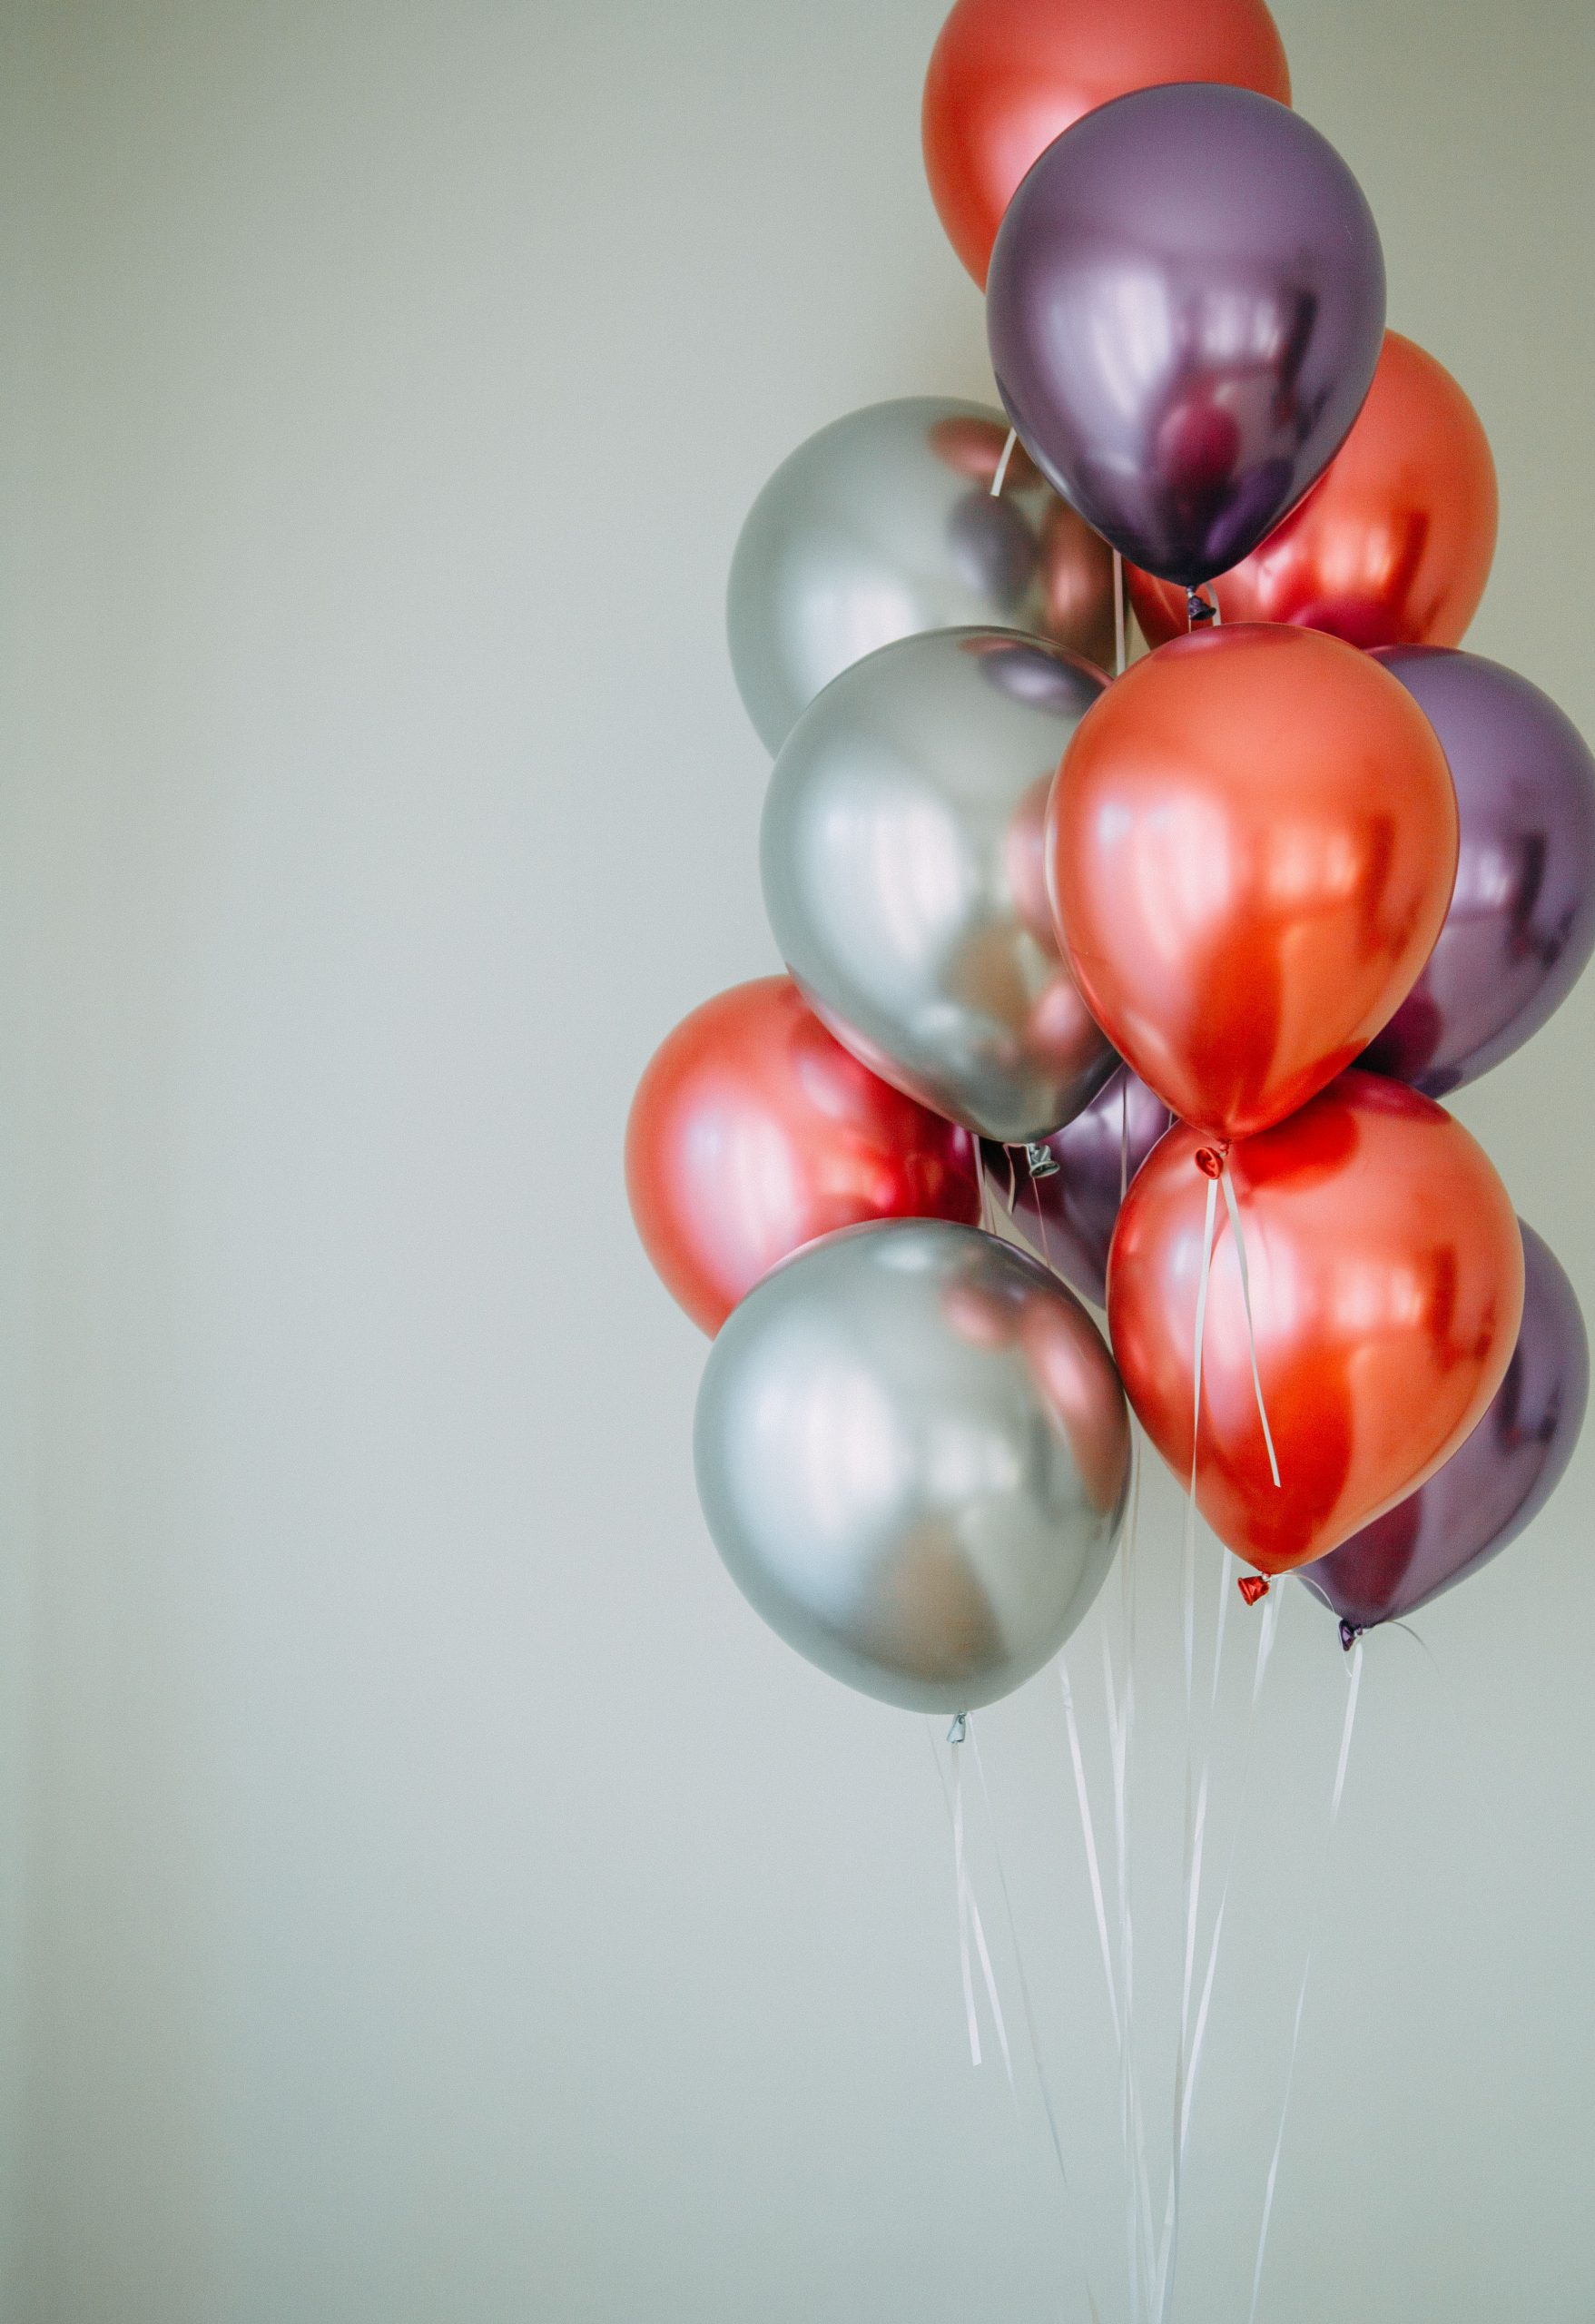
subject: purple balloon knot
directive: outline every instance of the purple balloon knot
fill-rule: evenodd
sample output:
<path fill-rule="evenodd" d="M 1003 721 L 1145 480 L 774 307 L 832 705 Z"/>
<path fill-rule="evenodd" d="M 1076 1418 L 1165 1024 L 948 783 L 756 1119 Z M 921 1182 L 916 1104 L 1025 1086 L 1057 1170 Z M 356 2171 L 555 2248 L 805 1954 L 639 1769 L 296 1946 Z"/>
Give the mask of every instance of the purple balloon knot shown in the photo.
<path fill-rule="evenodd" d="M 1188 626 L 1194 629 L 1215 622 L 1217 617 L 1217 607 L 1216 602 L 1204 596 L 1200 588 L 1194 586 L 1186 586 L 1186 607 Z"/>
<path fill-rule="evenodd" d="M 1362 1636 L 1362 1631 L 1351 1624 L 1348 1620 L 1342 1619 L 1339 1623 L 1339 1636 L 1343 1650 L 1349 1653 L 1356 1641 Z"/>

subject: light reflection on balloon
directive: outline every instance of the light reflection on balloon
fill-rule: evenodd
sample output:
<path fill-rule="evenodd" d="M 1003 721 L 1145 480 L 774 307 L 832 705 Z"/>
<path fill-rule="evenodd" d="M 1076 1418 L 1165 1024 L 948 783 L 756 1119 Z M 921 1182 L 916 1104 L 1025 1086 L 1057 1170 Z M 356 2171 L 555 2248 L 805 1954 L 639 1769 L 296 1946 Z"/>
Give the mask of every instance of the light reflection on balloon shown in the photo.
<path fill-rule="evenodd" d="M 1000 496 L 989 492 L 1009 435 L 999 412 L 946 398 L 915 398 L 869 407 L 826 426 L 786 459 L 755 500 L 735 547 L 728 587 L 727 625 L 734 674 L 751 717 L 771 751 L 778 751 L 802 711 L 833 677 L 883 645 L 919 633 L 978 624 L 1050 638 L 1107 667 L 1114 645 L 1111 556 L 1106 545 L 1054 492 L 1021 451 L 1009 461 Z"/>
<path fill-rule="evenodd" d="M 1112 1053 L 1082 1000 L 1038 896 L 1039 814 L 1058 758 L 1107 682 L 1085 661 L 1041 642 L 978 628 L 901 640 L 843 674 L 804 713 L 775 763 L 760 843 L 765 898 L 777 942 L 804 992 L 838 1037 L 876 1071 L 949 1118 L 1001 1140 L 1049 1134 L 1086 1104 L 1113 1068 Z"/>
<path fill-rule="evenodd" d="M 698 1401 L 694 1458 L 704 1515 L 731 1574 L 763 1617 L 811 1661 L 865 1691 L 910 1709 L 961 1712 L 1009 1692 L 1049 1659 L 1084 1615 L 1108 1571 L 1122 1512 L 1129 1454 L 1127 1413 L 1108 1350 L 1071 1295 L 1013 1247 L 975 1229 L 927 1220 L 851 1230 L 816 1243 L 765 1279 L 730 1317 L 710 1355 Z"/>

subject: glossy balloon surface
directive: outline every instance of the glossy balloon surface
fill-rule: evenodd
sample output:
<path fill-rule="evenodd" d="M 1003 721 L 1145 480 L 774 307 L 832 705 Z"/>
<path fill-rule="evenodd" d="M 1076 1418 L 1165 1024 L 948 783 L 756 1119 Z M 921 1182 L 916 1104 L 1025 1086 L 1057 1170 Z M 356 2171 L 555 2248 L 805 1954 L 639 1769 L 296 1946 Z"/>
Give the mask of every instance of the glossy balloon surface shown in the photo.
<path fill-rule="evenodd" d="M 1377 657 L 1427 714 L 1446 753 L 1457 793 L 1461 844 L 1454 894 L 1437 940 L 1410 995 L 1368 1050 L 1364 1062 L 1438 1097 L 1475 1078 L 1526 1042 L 1564 1000 L 1595 949 L 1595 758 L 1566 714 L 1530 682 L 1483 656 L 1403 648 Z"/>
<path fill-rule="evenodd" d="M 1013 1219 L 1031 1248 L 1082 1296 L 1100 1307 L 1105 1303 L 1107 1260 L 1123 1191 L 1170 1125 L 1169 1110 L 1128 1067 L 1120 1067 L 1088 1105 L 1072 1121 L 1042 1143 L 1055 1167 L 1039 1177 L 1032 1172 L 1024 1150 L 989 1145 L 983 1149 L 986 1173 L 998 1202 L 1011 1205 Z"/>
<path fill-rule="evenodd" d="M 820 1236 L 868 1220 L 924 1215 L 972 1223 L 980 1216 L 973 1144 L 967 1134 L 881 1080 L 842 1046 L 809 1009 L 790 978 L 777 975 L 738 986 L 702 1005 L 667 1037 L 643 1076 L 630 1112 L 625 1151 L 627 1189 L 639 1236 L 663 1281 L 694 1320 L 711 1334 L 757 1281 L 798 1248 Z"/>
<path fill-rule="evenodd" d="M 1494 464 L 1482 423 L 1462 389 L 1441 364 L 1403 335 L 1387 330 L 1372 388 L 1345 442 L 1311 492 L 1248 557 L 1210 585 L 1225 622 L 1287 622 L 1328 632 L 1363 648 L 1417 644 L 1455 646 L 1476 612 L 1489 576 L 1497 535 L 1498 498 Z M 1141 630 L 1154 645 L 1186 631 L 1185 590 L 1131 567 L 1127 578 Z"/>
<path fill-rule="evenodd" d="M 1579 1438 L 1588 1399 L 1590 1362 L 1586 1331 L 1573 1289 L 1551 1250 L 1532 1229 L 1520 1222 L 1526 1268 L 1523 1312 L 1517 1344 L 1502 1384 L 1472 1433 L 1424 1485 L 1305 1571 L 1304 1580 L 1352 1631 L 1412 1614 L 1483 1566 L 1521 1535 L 1543 1506 L 1566 1470 Z"/>
<path fill-rule="evenodd" d="M 1113 1068 L 1112 1052 L 1080 999 L 1052 929 L 1046 891 L 1043 821 L 1054 769 L 1086 712 L 1106 689 L 1100 672 L 1062 650 L 993 630 L 960 630 L 901 640 L 844 673 L 804 712 L 776 761 L 763 818 L 761 854 L 765 901 L 778 945 L 802 988 L 842 1040 L 873 1068 L 926 1105 L 990 1138 L 1019 1141 L 1050 1133 L 1088 1101 Z"/>
<path fill-rule="evenodd" d="M 727 592 L 727 628 L 734 675 L 752 720 L 771 752 L 778 751 L 802 711 L 833 677 L 881 646 L 918 633 L 965 625 L 996 625 L 1049 637 L 1107 666 L 1114 650 L 1111 555 L 1106 544 L 1063 502 L 1019 449 L 1009 460 L 999 497 L 989 492 L 1009 434 L 1006 418 L 985 406 L 946 399 L 918 398 L 871 406 L 826 426 L 785 459 L 754 502 L 736 545 Z"/>
<path fill-rule="evenodd" d="M 989 342 L 1001 399 L 1031 457 L 1090 524 L 1136 565 L 1168 579 L 1196 584 L 1234 566 L 1265 537 L 1315 481 L 1347 435 L 1373 380 L 1384 325 L 1384 272 L 1377 233 L 1362 192 L 1333 147 L 1296 114 L 1265 97 L 1230 87 L 1188 84 L 1128 95 L 1085 117 L 1042 153 L 1011 202 L 993 251 L 987 304 Z"/>
<path fill-rule="evenodd" d="M 1463 1442 L 1501 1383 L 1516 1343 L 1523 1295 L 1523 1250 L 1509 1197 L 1481 1147 L 1442 1109 L 1403 1085 L 1352 1071 L 1278 1127 L 1231 1145 L 1227 1160 L 1247 1246 L 1258 1370 L 1282 1482 L 1273 1483 L 1255 1400 L 1238 1259 L 1224 1203 L 1218 1203 L 1204 1338 L 1197 1502 L 1220 1541 L 1266 1574 L 1284 1571 L 1323 1555 L 1419 1486 Z M 1128 1190 L 1109 1257 L 1108 1313 L 1113 1346 L 1132 1405 L 1164 1458 L 1184 1482 L 1191 1468 L 1196 1315 L 1208 1179 L 1197 1161 L 1204 1137 L 1181 1126 L 1161 1143 Z"/>
<path fill-rule="evenodd" d="M 922 141 L 931 193 L 948 237 L 974 280 L 983 286 L 997 230 L 1016 188 L 1041 152 L 1080 116 L 1130 91 L 1165 83 L 1213 81 L 1237 84 L 1288 104 L 1290 80 L 1279 34 L 1263 0 L 956 0 L 932 52 L 923 98 Z"/>
<path fill-rule="evenodd" d="M 1053 898 L 1078 986 L 1119 1054 L 1182 1119 L 1220 1135 L 1247 1135 L 1294 1111 L 1356 1057 L 1408 992 L 1433 949 L 1450 902 L 1457 857 L 1457 803 L 1442 751 L 1413 698 L 1378 663 L 1333 638 L 1295 627 L 1252 625 L 1193 632 L 1131 666 L 1083 724 L 1055 784 L 1048 829 Z"/>
<path fill-rule="evenodd" d="M 956 1713 L 1006 1695 L 1053 1656 L 1085 1613 L 1108 1570 L 1128 1468 L 1128 1421 L 1113 1364 L 1084 1309 L 1032 1260 L 976 1228 L 913 1222 L 858 1228 L 815 1244 L 763 1282 L 732 1315 L 712 1349 L 698 1400 L 694 1461 L 704 1516 L 730 1573 L 764 1620 L 811 1662 L 866 1692 L 911 1709 Z"/>

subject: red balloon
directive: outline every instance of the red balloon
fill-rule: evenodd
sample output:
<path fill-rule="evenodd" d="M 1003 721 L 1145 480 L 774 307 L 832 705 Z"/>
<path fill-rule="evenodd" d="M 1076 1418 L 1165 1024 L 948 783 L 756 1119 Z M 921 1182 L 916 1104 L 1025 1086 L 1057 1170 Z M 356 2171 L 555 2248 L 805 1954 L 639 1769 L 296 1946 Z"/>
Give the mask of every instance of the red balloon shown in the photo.
<path fill-rule="evenodd" d="M 1477 608 L 1490 573 L 1497 531 L 1498 498 L 1493 462 L 1482 425 L 1463 391 L 1442 366 L 1411 340 L 1387 330 L 1372 389 L 1345 443 L 1317 484 L 1257 549 L 1209 588 L 1226 623 L 1289 623 L 1326 632 L 1364 648 L 1417 644 L 1456 646 Z M 1156 645 L 1186 630 L 1185 590 L 1132 567 L 1127 569 L 1131 599 L 1144 635 Z"/>
<path fill-rule="evenodd" d="M 1019 182 L 1044 149 L 1084 113 L 1131 91 L 1173 82 L 1216 82 L 1246 87 L 1288 105 L 1291 94 L 1288 67 L 1276 27 L 1263 0 L 956 0 L 932 50 L 921 108 L 923 149 L 930 190 L 945 230 L 963 263 L 982 289 L 999 224 Z"/>
<path fill-rule="evenodd" d="M 666 1287 L 699 1325 L 713 1335 L 743 1296 L 778 1263 L 819 1236 L 862 1222 L 902 1216 L 931 1216 L 978 1225 L 980 1212 L 973 1142 L 966 1132 L 881 1081 L 839 1044 L 807 1007 L 789 976 L 774 976 L 740 985 L 702 1005 L 669 1035 L 644 1073 L 632 1107 L 625 1144 L 627 1191 L 640 1238 Z"/>
<path fill-rule="evenodd" d="M 1266 1574 L 1284 1572 L 1327 1552 L 1424 1482 L 1468 1435 L 1501 1385 L 1517 1341 L 1525 1280 L 1521 1241 L 1510 1198 L 1481 1147 L 1446 1112 L 1406 1086 L 1353 1070 L 1279 1126 L 1229 1146 L 1227 1158 L 1249 1262 L 1258 1373 L 1282 1481 L 1273 1483 L 1252 1375 L 1240 1273 L 1224 1202 L 1218 1204 L 1205 1323 L 1197 1502 L 1220 1540 Z M 1109 1256 L 1108 1313 L 1113 1349 L 1131 1403 L 1162 1456 L 1187 1484 L 1192 1459 L 1195 1319 L 1206 1192 L 1202 1135 L 1182 1127 L 1164 1138 L 1130 1186 Z"/>
<path fill-rule="evenodd" d="M 1183 1119 L 1218 1136 L 1247 1136 L 1295 1111 L 1355 1058 L 1389 1020 L 1425 965 L 1449 908 L 1459 854 L 1456 798 L 1442 749 L 1413 697 L 1378 662 L 1313 630 L 1255 625 L 1193 632 L 1134 665 L 1088 713 L 1062 761 L 1048 814 L 1048 867 L 1052 900 L 1076 980 L 1092 1016 L 1142 1078 Z"/>

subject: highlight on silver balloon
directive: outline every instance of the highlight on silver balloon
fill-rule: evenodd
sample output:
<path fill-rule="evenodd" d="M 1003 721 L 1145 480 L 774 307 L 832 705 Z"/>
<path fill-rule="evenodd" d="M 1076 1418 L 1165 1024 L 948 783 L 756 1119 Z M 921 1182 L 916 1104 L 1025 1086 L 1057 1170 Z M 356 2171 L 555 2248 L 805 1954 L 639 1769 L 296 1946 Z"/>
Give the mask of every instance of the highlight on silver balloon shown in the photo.
<path fill-rule="evenodd" d="M 1007 1695 L 1052 1658 L 1085 1615 L 1107 1574 L 1121 1521 L 1129 1462 L 1128 1415 L 1117 1372 L 1098 1331 L 1076 1298 L 1027 1255 L 974 1227 L 918 1220 L 866 1225 L 823 1238 L 783 1265 L 742 1301 L 714 1344 L 698 1398 L 694 1452 L 699 1493 L 711 1532 L 732 1576 L 763 1620 L 813 1664 L 870 1695 L 912 1710 L 957 1714 Z"/>
<path fill-rule="evenodd" d="M 998 409 L 962 400 L 924 397 L 886 402 L 850 414 L 822 429 L 786 458 L 754 502 L 734 550 L 728 592 L 728 639 L 735 680 L 754 726 L 773 753 L 780 748 L 802 710 L 833 677 L 881 646 L 909 635 L 947 627 L 989 625 L 1046 636 L 1110 667 L 1114 635 L 1111 551 L 1042 478 L 1022 448 L 1015 447 L 994 497 L 1009 424 Z"/>
<path fill-rule="evenodd" d="M 805 711 L 777 758 L 763 816 L 761 850 L 765 905 L 785 960 L 812 1003 L 843 1043 L 884 1078 L 963 1127 L 1002 1143 L 1047 1137 L 1086 1106 L 1114 1068 L 1115 1056 L 1082 1000 L 1054 932 L 1045 879 L 1044 826 L 1049 792 L 1064 749 L 1108 682 L 1088 663 L 1055 645 L 989 628 L 961 628 L 899 641 L 844 672 Z"/>

